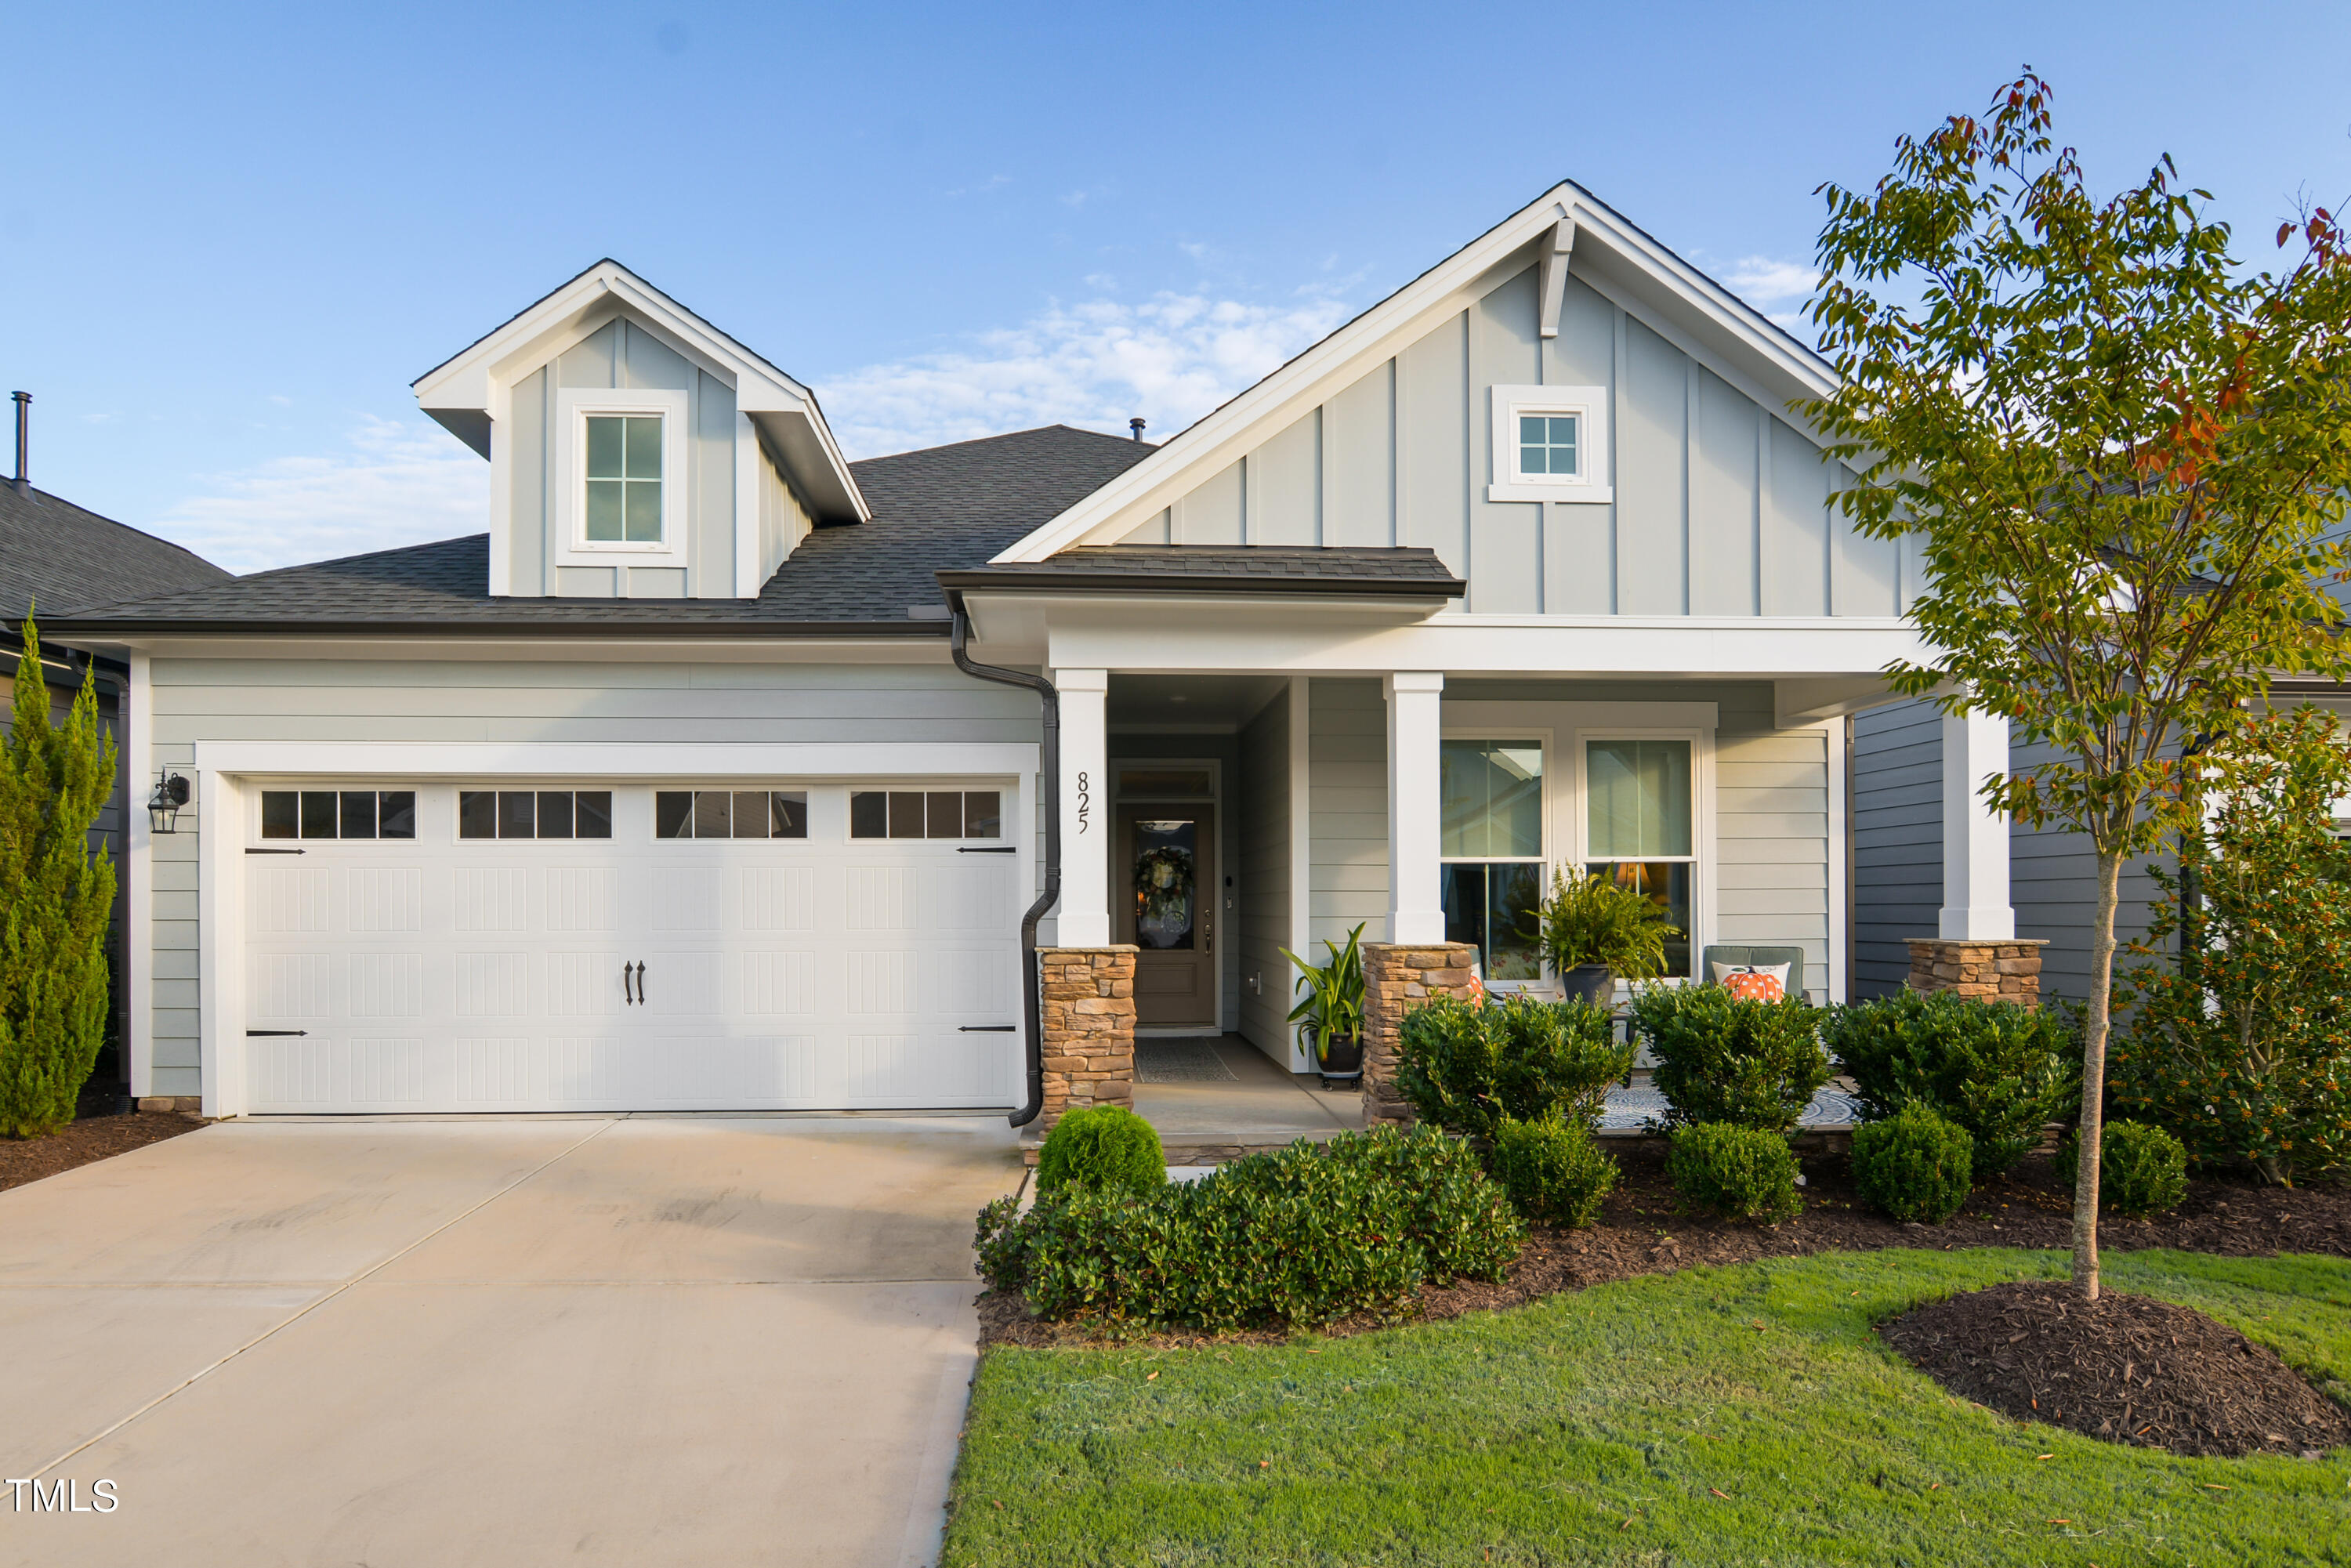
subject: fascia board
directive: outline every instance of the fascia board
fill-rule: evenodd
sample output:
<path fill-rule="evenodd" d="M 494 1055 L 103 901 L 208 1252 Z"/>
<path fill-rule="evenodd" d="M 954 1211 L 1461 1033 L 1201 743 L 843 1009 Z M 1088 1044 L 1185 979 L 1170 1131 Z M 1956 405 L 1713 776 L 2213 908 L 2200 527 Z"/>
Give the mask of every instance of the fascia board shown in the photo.
<path fill-rule="evenodd" d="M 1533 260 L 1531 247 L 1552 234 L 1562 215 L 1578 220 L 1577 250 L 1570 275 L 1584 274 L 1595 258 L 1604 276 L 1612 270 L 1647 281 L 1646 310 L 1681 318 L 1677 347 L 1694 348 L 1687 328 L 1720 340 L 1720 348 L 1698 355 L 1720 374 L 1735 358 L 1753 357 L 1760 376 L 1732 371 L 1726 377 L 1775 413 L 1793 398 L 1826 395 L 1837 383 L 1827 363 L 1573 182 L 1562 183 L 1164 444 L 1156 452 L 995 558 L 991 565 L 1035 561 L 1142 520 L 1370 370 L 1395 339 L 1412 340 Z M 1784 395 L 1772 396 L 1767 382 L 1785 385 Z"/>

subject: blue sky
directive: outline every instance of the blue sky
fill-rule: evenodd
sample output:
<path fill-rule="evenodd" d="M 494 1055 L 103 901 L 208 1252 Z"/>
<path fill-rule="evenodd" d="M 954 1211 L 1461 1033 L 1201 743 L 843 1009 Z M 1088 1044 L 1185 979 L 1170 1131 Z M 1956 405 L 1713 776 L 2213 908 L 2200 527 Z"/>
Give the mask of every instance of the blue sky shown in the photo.
<path fill-rule="evenodd" d="M 0 382 L 34 392 L 36 483 L 246 570 L 477 530 L 486 525 L 486 465 L 415 413 L 407 382 L 590 262 L 610 253 L 816 388 L 855 456 L 1060 420 L 1119 431 L 1134 413 L 1165 435 L 1567 175 L 1772 312 L 1801 300 L 1823 180 L 1874 180 L 1896 134 L 1972 109 L 2027 61 L 2054 81 L 2062 128 L 2102 185 L 2134 181 L 2166 150 L 2252 243 L 2297 201 L 2351 195 L 2351 98 L 2334 69 L 2351 40 L 2345 5 L 1685 5 L 1280 4 L 1228 5 L 557 5 L 24 6 L 11 15 L 0 169 Z"/>

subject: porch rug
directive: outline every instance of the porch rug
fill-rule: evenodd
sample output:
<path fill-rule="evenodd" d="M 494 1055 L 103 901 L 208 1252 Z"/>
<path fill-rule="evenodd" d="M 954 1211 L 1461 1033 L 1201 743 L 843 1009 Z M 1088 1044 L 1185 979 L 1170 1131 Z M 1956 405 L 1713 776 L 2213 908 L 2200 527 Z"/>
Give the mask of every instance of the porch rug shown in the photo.
<path fill-rule="evenodd" d="M 1144 1083 L 1165 1083 L 1238 1081 L 1235 1074 L 1220 1061 L 1210 1040 L 1200 1038 L 1145 1038 L 1135 1040 L 1135 1081 Z"/>
<path fill-rule="evenodd" d="M 1629 1088 L 1611 1087 L 1600 1122 L 1603 1130 L 1635 1130 L 1653 1118 L 1662 1120 L 1669 1108 L 1664 1093 L 1646 1085 Z M 1858 1110 L 1850 1095 L 1834 1088 L 1820 1089 L 1799 1116 L 1800 1125 L 1806 1127 L 1846 1127 L 1855 1123 Z"/>

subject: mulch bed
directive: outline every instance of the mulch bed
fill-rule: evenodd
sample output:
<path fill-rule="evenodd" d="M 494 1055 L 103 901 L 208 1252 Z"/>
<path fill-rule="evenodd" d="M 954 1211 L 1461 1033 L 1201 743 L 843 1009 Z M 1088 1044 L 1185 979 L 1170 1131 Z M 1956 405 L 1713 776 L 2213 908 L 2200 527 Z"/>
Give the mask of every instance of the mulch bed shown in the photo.
<path fill-rule="evenodd" d="M 84 1115 L 50 1137 L 26 1140 L 0 1139 L 0 1191 L 119 1155 L 193 1130 L 204 1124 L 202 1119 L 172 1112 L 136 1112 L 131 1113 Z"/>
<path fill-rule="evenodd" d="M 2046 1156 L 2028 1156 L 2012 1173 L 1979 1187 L 1959 1214 L 1937 1228 L 1894 1221 L 1866 1206 L 1853 1189 L 1845 1155 L 1822 1155 L 1804 1161 L 1806 1212 L 1796 1219 L 1771 1228 L 1678 1213 L 1659 1145 L 1646 1142 L 1613 1148 L 1624 1173 L 1597 1225 L 1579 1231 L 1531 1226 L 1527 1246 L 1503 1283 L 1467 1282 L 1421 1292 L 1420 1317 L 1437 1319 L 1520 1305 L 1553 1293 L 1701 1264 L 1719 1265 L 1837 1250 L 1960 1247 L 2071 1248 L 2071 1191 L 2053 1179 Z M 2341 1184 L 2284 1190 L 2224 1177 L 2193 1179 L 2186 1201 L 2171 1214 L 2147 1220 L 2101 1218 L 2101 1249 L 2107 1251 L 2170 1248 L 2240 1257 L 2296 1252 L 2351 1257 L 2351 1190 Z M 1098 1326 L 1038 1322 L 1017 1298 L 1000 1299 L 991 1292 L 979 1299 L 982 1343 L 1042 1346 L 1100 1343 Z M 1284 1343 L 1285 1333 L 1223 1336 L 1217 1343 Z M 1369 1318 L 1338 1324 L 1324 1332 L 1342 1335 L 1383 1326 Z M 1206 1343 L 1196 1336 L 1153 1336 L 1150 1343 L 1171 1345 Z"/>
<path fill-rule="evenodd" d="M 2097 1437 L 2197 1456 L 2237 1456 L 2263 1451 L 2299 1453 L 2308 1458 L 2351 1441 L 2351 1416 L 2316 1391 L 2271 1350 L 2196 1311 L 2147 1298 L 2111 1294 L 2085 1303 L 2066 1282 L 2035 1281 L 1998 1285 L 1920 1307 L 1881 1328 L 1883 1340 L 1953 1393 L 2017 1418 L 2041 1421 Z"/>

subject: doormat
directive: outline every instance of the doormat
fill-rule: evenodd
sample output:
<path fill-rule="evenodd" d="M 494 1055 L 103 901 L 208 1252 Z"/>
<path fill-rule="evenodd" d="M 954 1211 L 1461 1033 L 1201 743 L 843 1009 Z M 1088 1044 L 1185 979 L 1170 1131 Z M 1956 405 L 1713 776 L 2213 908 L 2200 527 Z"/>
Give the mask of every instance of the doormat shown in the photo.
<path fill-rule="evenodd" d="M 1236 1075 L 1221 1061 L 1209 1040 L 1198 1038 L 1139 1038 L 1134 1041 L 1136 1082 L 1144 1083 L 1165 1083 L 1207 1082 L 1237 1082 Z"/>

